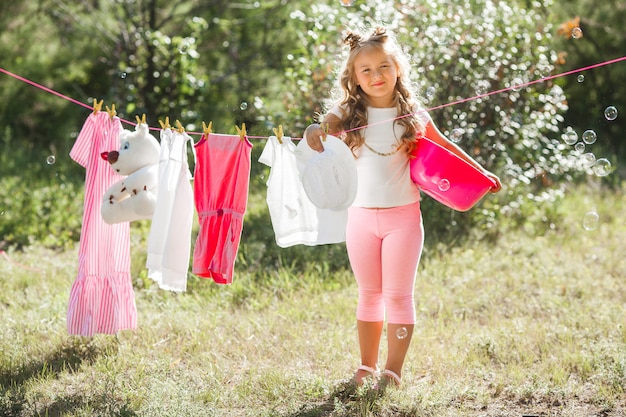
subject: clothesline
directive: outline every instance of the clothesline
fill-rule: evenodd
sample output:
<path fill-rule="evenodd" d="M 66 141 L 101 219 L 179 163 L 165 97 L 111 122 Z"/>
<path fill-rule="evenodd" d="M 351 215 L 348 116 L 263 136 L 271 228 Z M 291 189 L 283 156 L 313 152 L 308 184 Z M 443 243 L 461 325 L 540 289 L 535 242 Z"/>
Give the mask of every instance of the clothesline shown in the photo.
<path fill-rule="evenodd" d="M 617 58 L 586 66 L 557 74 L 543 77 L 538 79 L 478 95 L 423 109 L 415 113 L 400 116 L 387 120 L 351 129 L 346 132 L 364 129 L 370 126 L 409 117 L 421 112 L 428 112 L 464 103 L 502 93 L 512 90 L 518 90 L 535 84 L 570 75 L 621 62 L 626 60 L 626 56 Z M 88 109 L 92 110 L 93 106 L 87 104 L 40 84 L 0 67 L 0 72 L 49 93 Z M 267 139 L 269 136 L 261 136 L 245 135 L 249 139 Z M 130 120 L 120 119 L 124 123 L 133 126 L 138 124 Z M 186 132 L 190 135 L 195 135 L 202 136 L 204 132 Z M 149 130 L 159 131 L 163 129 L 156 127 L 150 127 Z M 293 139 L 302 139 L 294 137 Z"/>
<path fill-rule="evenodd" d="M 10 263 L 20 268 L 34 272 L 44 272 L 41 270 L 36 268 L 30 267 L 20 263 L 13 261 L 9 256 L 6 251 L 2 250 L 0 250 L 0 255 L 4 258 Z"/>

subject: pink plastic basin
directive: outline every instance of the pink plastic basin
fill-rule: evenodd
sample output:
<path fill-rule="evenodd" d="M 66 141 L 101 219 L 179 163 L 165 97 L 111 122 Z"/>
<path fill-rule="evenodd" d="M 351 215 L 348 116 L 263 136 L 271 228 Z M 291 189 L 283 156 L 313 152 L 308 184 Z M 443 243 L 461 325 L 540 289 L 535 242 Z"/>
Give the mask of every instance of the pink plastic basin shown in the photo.
<path fill-rule="evenodd" d="M 411 179 L 419 186 L 422 191 L 439 202 L 457 211 L 466 211 L 473 207 L 476 203 L 496 185 L 493 181 L 478 169 L 448 150 L 429 139 L 424 137 L 418 140 L 418 144 L 415 153 L 416 157 L 410 161 Z"/>

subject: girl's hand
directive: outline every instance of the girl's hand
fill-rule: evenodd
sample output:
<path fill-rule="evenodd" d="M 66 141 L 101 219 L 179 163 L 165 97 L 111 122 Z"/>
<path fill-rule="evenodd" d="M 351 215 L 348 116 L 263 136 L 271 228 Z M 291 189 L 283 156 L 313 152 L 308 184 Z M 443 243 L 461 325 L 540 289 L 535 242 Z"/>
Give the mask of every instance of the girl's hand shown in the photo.
<path fill-rule="evenodd" d="M 312 149 L 318 152 L 323 152 L 324 148 L 322 144 L 322 140 L 325 140 L 326 136 L 325 132 L 319 124 L 310 124 L 306 129 L 304 133 L 304 138 L 307 142 L 308 146 Z"/>
<path fill-rule="evenodd" d="M 491 188 L 489 192 L 491 193 L 495 193 L 501 190 L 502 186 L 500 179 L 494 174 L 486 170 L 485 175 L 488 177 L 495 183 L 495 187 Z"/>

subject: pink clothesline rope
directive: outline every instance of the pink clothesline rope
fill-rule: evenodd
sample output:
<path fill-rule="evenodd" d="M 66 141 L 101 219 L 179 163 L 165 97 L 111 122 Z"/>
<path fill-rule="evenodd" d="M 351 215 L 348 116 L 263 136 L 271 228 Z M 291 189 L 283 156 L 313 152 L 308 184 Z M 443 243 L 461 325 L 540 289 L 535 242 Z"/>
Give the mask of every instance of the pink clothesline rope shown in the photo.
<path fill-rule="evenodd" d="M 396 118 L 375 123 L 349 130 L 350 131 L 366 128 L 366 127 L 412 116 L 420 112 L 428 112 L 456 105 L 502 93 L 515 89 L 521 89 L 535 84 L 570 75 L 621 62 L 626 60 L 626 55 L 618 58 L 613 59 L 572 70 L 530 81 L 513 86 L 458 100 L 421 110 L 419 112 L 396 117 Z M 88 105 L 26 78 L 0 67 L 1 72 L 23 82 L 49 93 L 86 108 L 92 110 L 93 106 Z M 267 139 L 267 136 L 255 136 L 247 135 L 248 138 L 255 139 Z M 129 120 L 121 119 L 122 122 L 134 126 L 137 124 Z M 202 135 L 202 132 L 186 132 L 191 135 Z M 150 127 L 151 130 L 161 130 L 160 128 Z"/>
<path fill-rule="evenodd" d="M 49 93 L 55 95 L 73 103 L 92 110 L 92 106 L 86 104 L 67 96 L 62 94 L 47 87 L 25 78 L 19 75 L 13 73 L 0 67 L 0 72 L 4 73 L 16 79 L 40 89 Z"/>
<path fill-rule="evenodd" d="M 30 267 L 19 263 L 12 260 L 4 250 L 0 250 L 0 255 L 5 258 L 8 262 L 14 265 L 23 269 L 35 272 L 43 272 L 42 270 L 35 268 Z"/>
<path fill-rule="evenodd" d="M 626 61 L 626 56 L 622 56 L 614 59 L 579 68 L 554 75 L 544 77 L 535 80 L 509 87 L 462 99 L 418 111 L 419 112 L 399 116 L 391 120 L 398 120 L 404 118 L 409 117 L 421 112 L 428 112 L 451 106 L 460 104 L 498 94 L 512 90 L 518 90 L 535 84 L 570 75 L 609 65 L 621 62 L 622 61 Z M 371 126 L 388 122 L 390 120 L 385 120 L 368 125 Z M 352 131 L 364 128 L 365 127 L 359 127 L 348 131 Z"/>

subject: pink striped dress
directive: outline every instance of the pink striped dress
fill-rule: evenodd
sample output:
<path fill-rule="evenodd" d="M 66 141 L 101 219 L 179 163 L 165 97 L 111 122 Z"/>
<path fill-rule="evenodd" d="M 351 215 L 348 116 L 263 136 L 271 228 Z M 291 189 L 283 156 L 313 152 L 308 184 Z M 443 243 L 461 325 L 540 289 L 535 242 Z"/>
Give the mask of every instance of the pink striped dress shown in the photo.
<path fill-rule="evenodd" d="M 136 328 L 137 319 L 134 293 L 130 273 L 130 226 L 128 222 L 110 225 L 103 221 L 100 211 L 101 199 L 107 189 L 121 178 L 100 155 L 103 151 L 119 150 L 119 135 L 122 128 L 119 117 L 111 118 L 107 112 L 99 112 L 89 116 L 82 128 L 70 152 L 70 157 L 86 169 L 86 176 L 83 219 L 78 258 L 78 274 L 71 288 L 67 316 L 67 328 L 69 334 L 85 336 L 91 336 L 95 334 L 114 334 L 120 330 Z"/>

